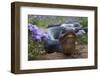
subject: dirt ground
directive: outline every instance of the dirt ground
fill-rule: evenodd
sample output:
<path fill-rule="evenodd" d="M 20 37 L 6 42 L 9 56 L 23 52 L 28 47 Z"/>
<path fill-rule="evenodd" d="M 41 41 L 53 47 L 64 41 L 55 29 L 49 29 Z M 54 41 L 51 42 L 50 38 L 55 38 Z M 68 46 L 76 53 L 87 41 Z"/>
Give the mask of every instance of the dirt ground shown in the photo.
<path fill-rule="evenodd" d="M 45 60 L 58 59 L 70 59 L 83 58 L 87 58 L 88 56 L 88 49 L 87 45 L 77 45 L 76 48 L 78 51 L 78 52 L 71 55 L 69 55 L 69 56 L 59 52 L 49 53 L 48 55 L 48 53 L 41 55 L 36 58 L 36 60 Z"/>

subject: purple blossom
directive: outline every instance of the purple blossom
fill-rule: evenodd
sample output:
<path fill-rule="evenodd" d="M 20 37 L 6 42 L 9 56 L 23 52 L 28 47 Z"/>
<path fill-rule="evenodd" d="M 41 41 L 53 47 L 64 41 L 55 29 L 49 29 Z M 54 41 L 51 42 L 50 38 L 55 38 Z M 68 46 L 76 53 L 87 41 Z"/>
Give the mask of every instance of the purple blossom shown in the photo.
<path fill-rule="evenodd" d="M 43 31 L 39 29 L 36 25 L 28 24 L 28 28 L 32 33 L 32 39 L 34 40 L 41 41 L 42 39 L 42 37 L 44 37 L 48 38 L 48 33 Z"/>
<path fill-rule="evenodd" d="M 34 40 L 41 41 L 41 36 L 37 35 L 33 35 L 32 33 L 32 39 Z"/>
<path fill-rule="evenodd" d="M 31 31 L 35 31 L 39 29 L 36 25 L 28 24 L 28 29 Z"/>
<path fill-rule="evenodd" d="M 44 37 L 48 38 L 48 34 L 49 33 L 45 32 L 43 34 Z"/>

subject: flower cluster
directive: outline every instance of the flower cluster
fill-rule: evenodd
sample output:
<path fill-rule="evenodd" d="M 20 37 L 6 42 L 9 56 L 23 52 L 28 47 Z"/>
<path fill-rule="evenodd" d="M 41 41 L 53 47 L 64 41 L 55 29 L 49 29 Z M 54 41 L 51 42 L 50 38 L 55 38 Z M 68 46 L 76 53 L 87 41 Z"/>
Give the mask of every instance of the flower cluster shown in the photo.
<path fill-rule="evenodd" d="M 31 24 L 28 24 L 28 30 L 32 32 L 32 39 L 34 40 L 41 41 L 43 37 L 49 38 L 48 37 L 48 33 L 41 30 L 35 25 Z"/>

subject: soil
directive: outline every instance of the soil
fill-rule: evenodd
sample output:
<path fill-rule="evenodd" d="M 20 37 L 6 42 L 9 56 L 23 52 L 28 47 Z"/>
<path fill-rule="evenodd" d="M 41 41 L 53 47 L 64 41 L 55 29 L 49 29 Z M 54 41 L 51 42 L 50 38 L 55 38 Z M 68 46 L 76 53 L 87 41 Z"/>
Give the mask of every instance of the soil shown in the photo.
<path fill-rule="evenodd" d="M 87 49 L 88 49 L 87 45 L 77 45 L 76 48 L 77 52 L 76 52 L 71 55 L 66 55 L 62 53 L 58 52 L 51 53 L 47 53 L 42 55 L 40 55 L 35 59 L 38 60 L 45 60 L 58 59 L 70 59 L 83 58 L 87 58 L 88 57 L 88 53 Z"/>

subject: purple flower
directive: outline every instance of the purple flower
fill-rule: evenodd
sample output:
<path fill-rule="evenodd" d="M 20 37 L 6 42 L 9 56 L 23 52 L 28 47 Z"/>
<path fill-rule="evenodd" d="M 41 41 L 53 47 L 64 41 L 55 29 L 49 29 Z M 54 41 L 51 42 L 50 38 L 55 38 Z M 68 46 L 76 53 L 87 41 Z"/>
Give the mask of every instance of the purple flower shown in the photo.
<path fill-rule="evenodd" d="M 37 35 L 32 35 L 32 39 L 34 40 L 41 41 L 41 36 Z"/>
<path fill-rule="evenodd" d="M 28 28 L 32 33 L 32 39 L 34 40 L 41 41 L 42 39 L 42 37 L 48 38 L 48 33 L 43 31 L 39 29 L 36 25 L 28 24 Z"/>
<path fill-rule="evenodd" d="M 39 29 L 36 25 L 28 24 L 28 29 L 31 31 L 35 31 Z"/>
<path fill-rule="evenodd" d="M 45 32 L 43 33 L 43 37 L 44 37 L 48 38 L 48 34 L 49 33 Z"/>

